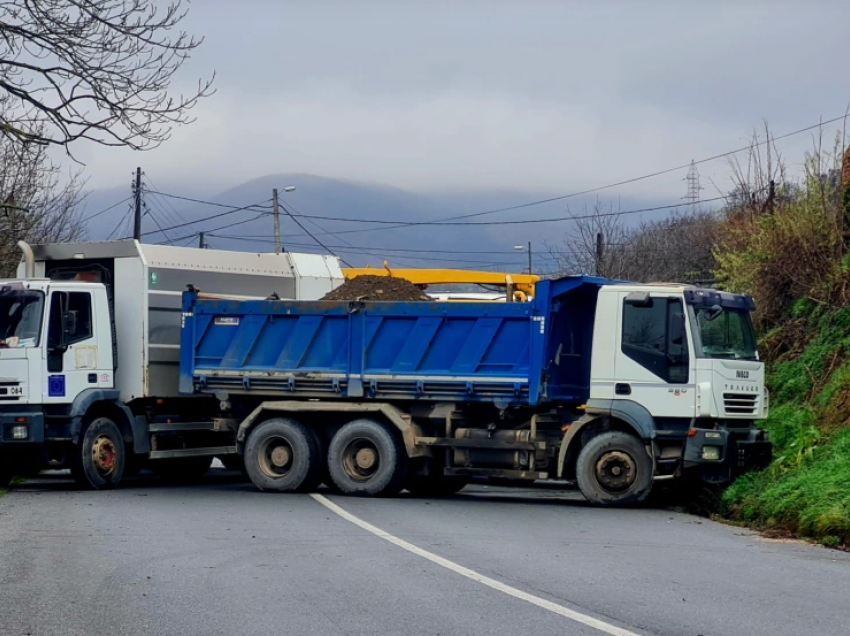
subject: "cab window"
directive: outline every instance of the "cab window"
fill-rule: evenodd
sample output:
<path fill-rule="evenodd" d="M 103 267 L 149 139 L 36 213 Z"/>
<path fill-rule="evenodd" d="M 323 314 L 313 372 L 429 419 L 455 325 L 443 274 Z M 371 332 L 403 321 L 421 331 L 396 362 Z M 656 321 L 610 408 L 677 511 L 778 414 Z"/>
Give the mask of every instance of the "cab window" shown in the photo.
<path fill-rule="evenodd" d="M 87 292 L 52 292 L 51 301 L 48 335 L 49 346 L 56 346 L 60 344 L 71 345 L 88 339 L 93 336 L 93 327 L 91 294 Z M 63 328 L 65 332 L 64 343 L 62 337 Z"/>
<path fill-rule="evenodd" d="M 649 298 L 640 303 L 625 302 L 623 312 L 622 352 L 628 357 L 660 378 L 670 383 L 687 383 L 689 372 L 688 348 L 685 333 L 683 304 L 680 299 L 660 298 Z"/>

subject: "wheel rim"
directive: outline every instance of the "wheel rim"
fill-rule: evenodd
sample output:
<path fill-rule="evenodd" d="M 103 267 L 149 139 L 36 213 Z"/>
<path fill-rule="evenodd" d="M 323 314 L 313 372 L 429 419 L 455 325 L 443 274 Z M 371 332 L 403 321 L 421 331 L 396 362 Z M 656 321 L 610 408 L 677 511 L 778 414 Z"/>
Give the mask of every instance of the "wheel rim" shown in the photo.
<path fill-rule="evenodd" d="M 92 447 L 92 458 L 95 469 L 99 475 L 104 476 L 110 475 L 114 472 L 115 468 L 117 454 L 114 442 L 109 436 L 101 435 L 95 441 Z"/>
<path fill-rule="evenodd" d="M 612 493 L 623 492 L 629 489 L 635 482 L 637 478 L 637 466 L 632 456 L 625 452 L 617 450 L 604 453 L 598 459 L 596 463 L 596 480 L 602 488 Z"/>
<path fill-rule="evenodd" d="M 262 471 L 267 475 L 273 478 L 284 477 L 290 473 L 292 469 L 294 461 L 294 453 L 291 445 L 284 437 L 273 437 L 268 439 L 262 444 L 259 454 L 259 465 Z"/>
<path fill-rule="evenodd" d="M 377 473 L 380 467 L 380 453 L 373 441 L 366 438 L 356 438 L 346 445 L 341 454 L 343 470 L 351 479 L 361 482 L 368 481 Z"/>

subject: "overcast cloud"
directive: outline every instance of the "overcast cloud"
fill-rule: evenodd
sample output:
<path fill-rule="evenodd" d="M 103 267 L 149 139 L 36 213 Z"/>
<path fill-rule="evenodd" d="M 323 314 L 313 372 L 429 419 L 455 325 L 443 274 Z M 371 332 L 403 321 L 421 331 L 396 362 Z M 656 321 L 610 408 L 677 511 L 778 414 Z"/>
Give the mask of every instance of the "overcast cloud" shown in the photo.
<path fill-rule="evenodd" d="M 180 75 L 182 82 L 216 71 L 218 93 L 196 108 L 197 123 L 175 131 L 172 141 L 146 155 L 89 147 L 81 154 L 94 187 L 123 185 L 138 163 L 157 181 L 217 182 L 224 186 L 269 173 L 296 172 L 373 181 L 416 190 L 504 188 L 568 192 L 653 171 L 739 147 L 765 118 L 778 134 L 844 113 L 850 96 L 845 67 L 850 1 L 729 2 L 676 1 L 604 2 L 365 0 L 351 1 L 195 0 L 186 26 L 207 40 Z M 683 195 L 682 173 L 631 185 L 625 195 Z M 795 164 L 812 138 L 804 135 L 782 142 L 780 147 Z M 701 167 L 704 179 L 726 180 L 728 167 L 720 161 Z"/>

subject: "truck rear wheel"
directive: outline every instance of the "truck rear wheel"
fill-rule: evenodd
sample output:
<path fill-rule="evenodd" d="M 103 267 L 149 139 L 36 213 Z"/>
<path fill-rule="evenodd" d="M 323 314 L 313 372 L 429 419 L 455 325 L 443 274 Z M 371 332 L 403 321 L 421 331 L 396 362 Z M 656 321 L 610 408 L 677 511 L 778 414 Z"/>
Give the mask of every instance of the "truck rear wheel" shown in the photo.
<path fill-rule="evenodd" d="M 642 442 L 635 436 L 617 431 L 613 431 L 598 435 L 587 442 L 580 452 L 577 462 L 576 475 L 578 486 L 583 495 L 592 503 L 605 506 L 624 506 L 635 505 L 643 501 L 649 495 L 653 481 L 653 463 Z"/>
<path fill-rule="evenodd" d="M 105 417 L 99 417 L 92 420 L 81 433 L 81 440 L 73 449 L 71 459 L 71 474 L 78 486 L 85 489 L 96 490 L 104 490 L 111 489 L 118 485 L 123 475 L 126 458 L 125 445 L 120 431 L 113 421 Z"/>
<path fill-rule="evenodd" d="M 251 480 L 259 490 L 282 492 L 304 492 L 313 490 L 321 483 L 322 473 L 322 453 L 316 437 L 306 426 L 294 420 L 283 418 L 275 418 L 264 422 L 251 432 L 245 447 L 244 457 L 246 470 Z"/>
<path fill-rule="evenodd" d="M 209 456 L 201 456 L 197 457 L 171 458 L 151 460 L 150 467 L 161 480 L 174 484 L 188 484 L 200 481 L 207 473 L 211 466 L 213 458 Z"/>
<path fill-rule="evenodd" d="M 351 422 L 342 427 L 331 440 L 328 455 L 328 470 L 335 485 L 345 494 L 360 496 L 392 496 L 398 494 L 404 486 L 407 473 L 407 456 L 397 432 L 376 421 L 365 419 L 360 419 Z"/>

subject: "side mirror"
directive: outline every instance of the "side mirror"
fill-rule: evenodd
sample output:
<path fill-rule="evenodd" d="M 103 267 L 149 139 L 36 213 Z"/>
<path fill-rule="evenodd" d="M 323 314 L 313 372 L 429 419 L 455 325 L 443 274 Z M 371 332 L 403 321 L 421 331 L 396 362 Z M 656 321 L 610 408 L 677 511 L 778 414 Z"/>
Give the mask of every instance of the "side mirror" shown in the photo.
<path fill-rule="evenodd" d="M 723 313 L 723 308 L 719 305 L 715 305 L 705 311 L 703 315 L 706 321 L 710 322 L 714 320 Z"/>

